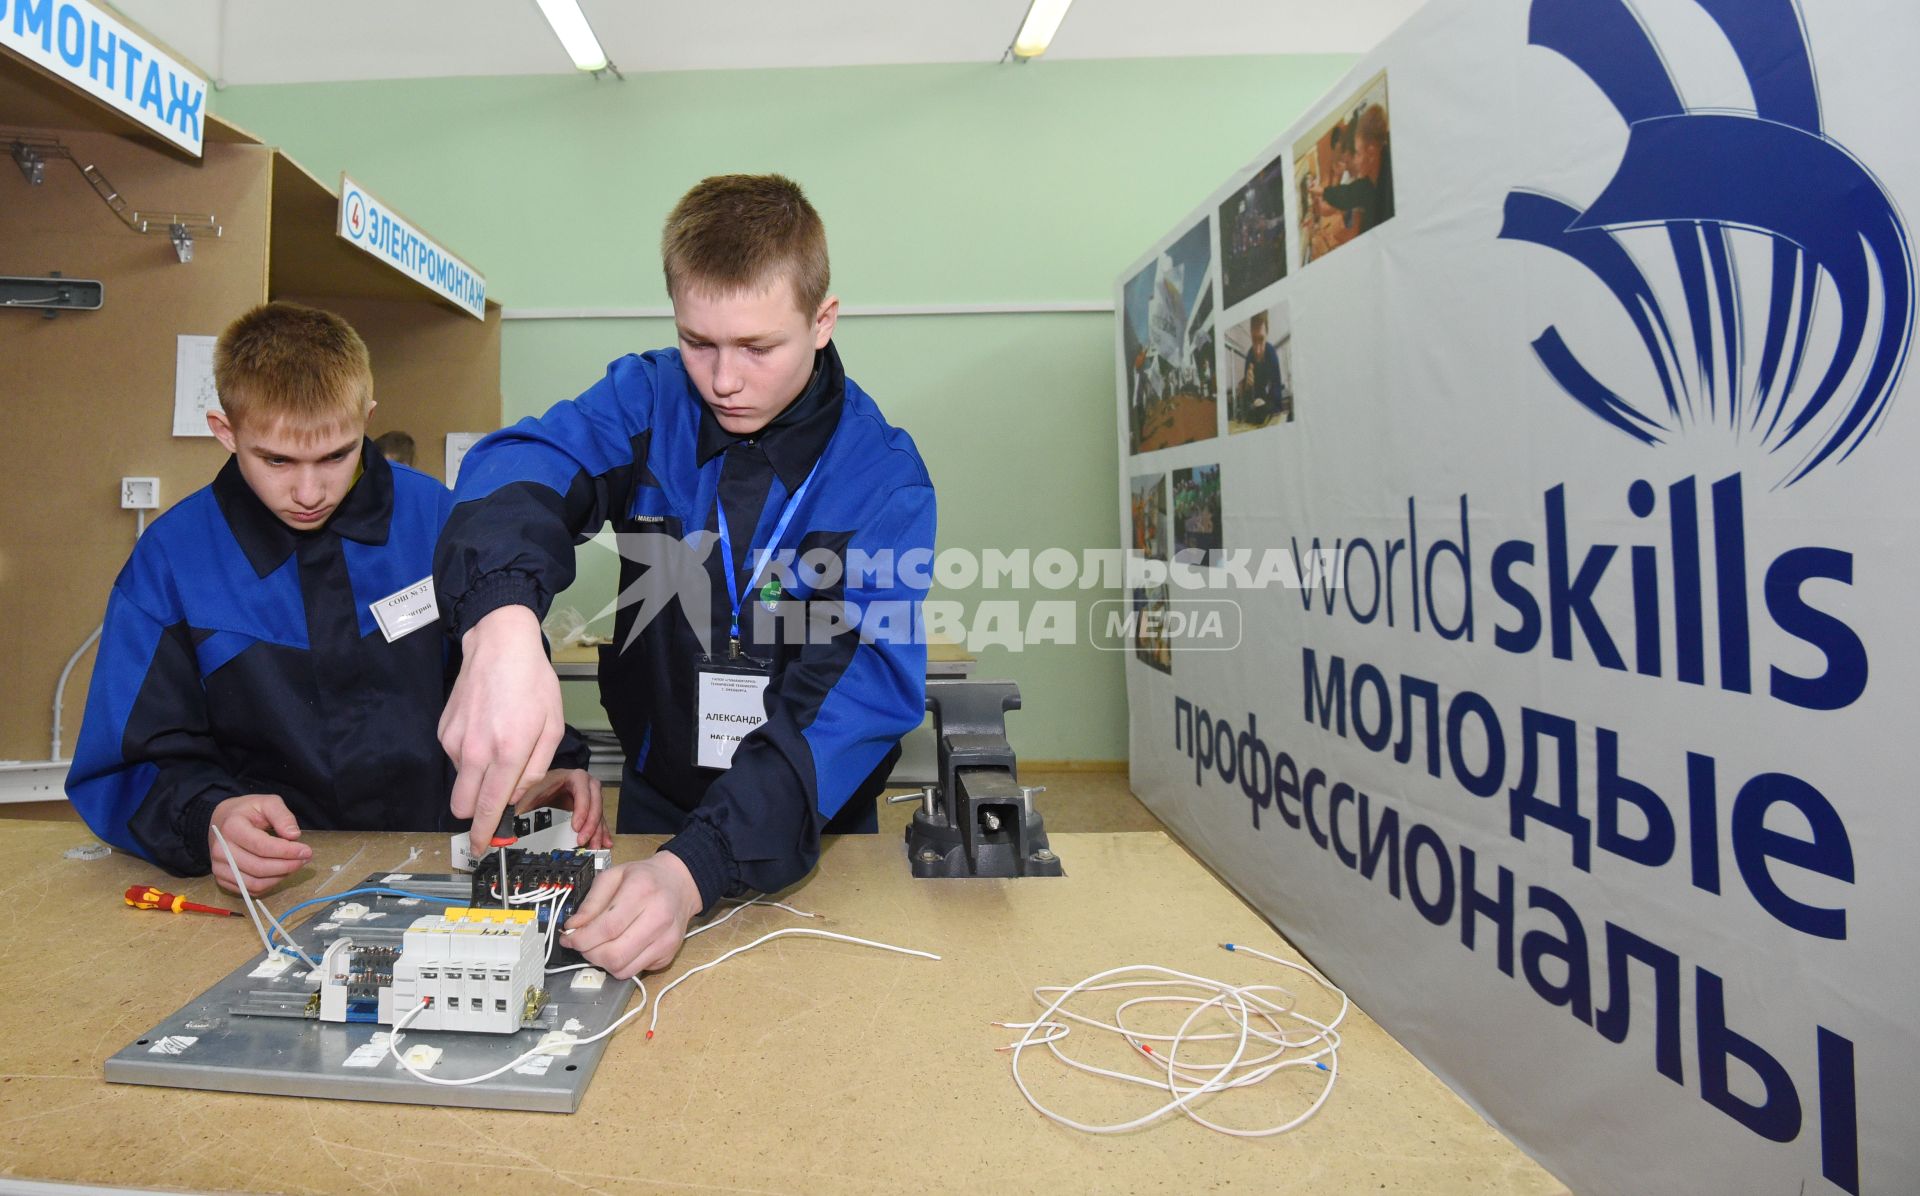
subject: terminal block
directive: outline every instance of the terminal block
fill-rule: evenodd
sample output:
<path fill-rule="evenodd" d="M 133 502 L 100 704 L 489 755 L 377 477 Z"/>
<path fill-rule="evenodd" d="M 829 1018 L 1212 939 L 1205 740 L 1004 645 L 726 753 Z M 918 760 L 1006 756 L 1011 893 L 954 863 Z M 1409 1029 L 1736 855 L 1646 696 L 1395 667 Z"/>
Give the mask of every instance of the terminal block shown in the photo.
<path fill-rule="evenodd" d="M 543 1003 L 545 935 L 532 910 L 489 908 L 450 908 L 441 914 L 418 917 L 404 933 L 402 948 L 390 966 L 390 983 L 377 991 L 378 1022 L 392 1025 L 426 1000 L 431 1004 L 408 1021 L 408 1029 L 514 1033 Z M 322 991 L 322 1018 L 326 1017 L 327 997 Z"/>
<path fill-rule="evenodd" d="M 502 819 L 497 833 L 517 842 L 522 849 L 532 851 L 570 850 L 578 846 L 569 811 L 552 807 L 542 807 L 523 814 L 510 815 Z M 472 871 L 482 861 L 471 852 L 469 832 L 462 831 L 450 837 L 450 858 L 458 871 Z"/>
<path fill-rule="evenodd" d="M 542 931 L 547 930 L 546 919 L 556 917 L 563 924 L 581 907 L 598 873 L 606 867 L 610 853 L 580 848 L 561 850 L 529 850 L 505 848 L 507 883 L 504 888 L 499 883 L 500 851 L 491 852 L 476 864 L 470 902 L 474 908 L 505 906 L 502 896 L 522 898 L 543 891 L 565 893 L 556 905 L 550 902 L 537 906 Z M 560 946 L 551 964 L 580 962 L 578 955 Z"/>
<path fill-rule="evenodd" d="M 350 937 L 342 937 L 329 944 L 321 960 L 321 983 L 318 1016 L 325 1021 L 373 1023 L 378 1020 L 380 993 L 392 983 L 392 972 L 399 953 L 390 947 L 356 945 Z"/>

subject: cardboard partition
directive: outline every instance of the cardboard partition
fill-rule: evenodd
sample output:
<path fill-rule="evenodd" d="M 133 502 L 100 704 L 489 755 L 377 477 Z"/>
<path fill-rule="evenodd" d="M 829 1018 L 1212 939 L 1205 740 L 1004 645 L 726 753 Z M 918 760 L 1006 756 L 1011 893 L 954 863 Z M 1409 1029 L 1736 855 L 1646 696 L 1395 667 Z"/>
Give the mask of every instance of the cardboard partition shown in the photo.
<path fill-rule="evenodd" d="M 172 435 L 178 337 L 217 335 L 234 317 L 272 296 L 324 307 L 348 318 L 369 344 L 378 405 L 369 432 L 405 429 L 417 442 L 416 466 L 439 477 L 448 431 L 488 431 L 500 423 L 500 308 L 490 301 L 480 321 L 337 237 L 337 196 L 288 157 L 210 116 L 203 159 L 195 160 L 15 58 L 0 52 L 0 148 L 19 132 L 57 138 L 76 161 L 48 160 L 40 186 L 0 163 L 0 274 L 84 277 L 104 283 L 103 309 L 90 312 L 0 312 L 0 407 L 8 419 L 0 450 L 0 658 L 8 662 L 6 693 L 0 700 L 0 759 L 44 760 L 49 756 L 54 692 L 61 670 L 102 617 L 111 585 L 133 545 L 137 516 L 118 505 L 121 477 L 158 477 L 162 510 L 209 482 L 227 458 L 214 439 Z M 219 237 L 196 236 L 192 261 L 180 263 L 166 234 L 135 233 L 97 195 L 75 165 L 92 164 L 135 209 L 212 215 L 223 230 Z M 93 655 L 88 651 L 74 669 L 64 700 L 63 751 L 70 755 L 85 703 Z"/>

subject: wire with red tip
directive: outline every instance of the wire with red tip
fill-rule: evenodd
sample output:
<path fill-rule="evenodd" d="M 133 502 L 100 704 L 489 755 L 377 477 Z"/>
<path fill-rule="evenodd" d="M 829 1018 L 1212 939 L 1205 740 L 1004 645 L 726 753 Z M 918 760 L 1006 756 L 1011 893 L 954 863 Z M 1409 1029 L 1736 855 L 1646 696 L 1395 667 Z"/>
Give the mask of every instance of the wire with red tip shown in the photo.
<path fill-rule="evenodd" d="M 1291 992 L 1271 984 L 1238 985 L 1151 965 L 1126 965 L 1099 973 L 1072 985 L 1036 987 L 1034 996 L 1045 1008 L 1040 1017 L 1029 1023 L 996 1022 L 992 1024 L 1025 1032 L 1017 1042 L 998 1049 L 1011 1052 L 1012 1075 L 1024 1098 L 1041 1114 L 1068 1127 L 1091 1133 L 1121 1133 L 1145 1126 L 1177 1112 L 1214 1131 L 1238 1137 L 1265 1137 L 1289 1131 L 1305 1123 L 1325 1105 L 1338 1078 L 1339 1027 L 1351 1007 L 1345 994 L 1314 970 L 1250 947 L 1221 943 L 1224 950 L 1251 955 L 1301 973 L 1339 1000 L 1338 1012 L 1324 1022 L 1298 1011 Z M 1070 1068 L 1163 1092 L 1171 1099 L 1147 1113 L 1123 1123 L 1092 1125 L 1073 1120 L 1043 1105 L 1028 1088 L 1020 1066 L 1026 1048 L 1043 1045 Z M 1312 1067 L 1326 1074 L 1325 1083 L 1306 1110 L 1277 1124 L 1253 1129 L 1224 1125 L 1203 1116 L 1194 1105 L 1202 1098 L 1219 1092 L 1252 1087 L 1283 1070 Z M 1071 1022 L 1122 1035 L 1137 1058 L 1163 1065 L 1164 1074 L 1148 1076 L 1101 1067 L 1069 1056 L 1057 1045 L 1072 1032 Z M 1147 1003 L 1193 1006 L 1175 1033 L 1148 1033 L 1126 1026 L 1127 1010 Z M 1156 989 L 1156 995 L 1135 997 L 1118 1005 L 1109 1023 L 1066 1008 L 1076 995 L 1124 989 Z M 1182 1062 L 1183 1047 L 1205 1041 L 1232 1041 L 1232 1056 L 1220 1064 Z M 1225 1015 L 1232 1029 L 1202 1033 L 1193 1029 L 1205 1014 L 1216 1010 Z M 1306 1029 L 1289 1035 L 1285 1022 L 1300 1023 Z M 1153 1050 L 1153 1041 L 1167 1043 L 1165 1052 Z"/>

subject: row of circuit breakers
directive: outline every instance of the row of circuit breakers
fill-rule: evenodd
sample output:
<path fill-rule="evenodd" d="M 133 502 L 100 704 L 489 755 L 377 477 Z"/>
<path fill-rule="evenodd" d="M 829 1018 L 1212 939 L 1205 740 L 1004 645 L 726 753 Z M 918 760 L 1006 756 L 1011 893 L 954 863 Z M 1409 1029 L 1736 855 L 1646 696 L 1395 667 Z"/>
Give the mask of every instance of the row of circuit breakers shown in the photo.
<path fill-rule="evenodd" d="M 579 955 L 557 942 L 556 932 L 579 908 L 610 853 L 583 849 L 534 850 L 510 848 L 475 861 L 470 904 L 417 918 L 404 930 L 400 947 L 359 943 L 346 934 L 329 942 L 320 961 L 316 1016 L 323 1021 L 393 1024 L 424 1002 L 428 1004 L 407 1022 L 409 1029 L 511 1034 L 534 1020 L 546 1001 L 546 969 L 581 962 Z M 528 902 L 517 908 L 502 901 L 501 893 Z M 507 884 L 499 884 L 503 853 Z M 535 903 L 527 900 L 534 893 L 551 895 Z"/>

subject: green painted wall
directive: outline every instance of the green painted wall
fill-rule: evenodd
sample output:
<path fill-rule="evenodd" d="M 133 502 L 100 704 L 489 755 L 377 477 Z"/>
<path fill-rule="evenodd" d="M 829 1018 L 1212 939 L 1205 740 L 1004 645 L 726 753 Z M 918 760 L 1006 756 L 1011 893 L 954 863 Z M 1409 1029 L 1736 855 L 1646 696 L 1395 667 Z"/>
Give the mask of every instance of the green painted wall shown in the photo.
<path fill-rule="evenodd" d="M 655 249 L 661 220 L 687 186 L 713 172 L 781 170 L 805 184 L 829 227 L 836 293 L 849 305 L 1107 301 L 1118 272 L 1333 84 L 1354 60 L 1349 55 L 672 73 L 597 83 L 583 77 L 465 79 L 231 88 L 216 94 L 214 109 L 332 181 L 343 169 L 488 275 L 490 293 L 510 308 L 655 306 L 666 302 Z M 941 548 L 1117 547 L 1113 318 L 1106 314 L 848 318 L 837 338 L 849 371 L 918 442 L 939 492 Z M 1122 658 L 1085 644 L 1085 608 L 1110 591 L 983 593 L 978 587 L 935 597 L 1081 600 L 1080 644 L 983 651 L 981 673 L 1019 681 L 1026 705 L 1009 730 L 1028 759 L 1120 759 L 1126 754 Z M 510 321 L 503 340 L 503 416 L 510 421 L 580 392 L 618 354 L 672 343 L 667 320 Z M 613 558 L 589 547 L 568 602 L 591 616 L 613 597 Z M 598 712 L 581 692 L 570 699 L 570 716 L 590 725 Z"/>

